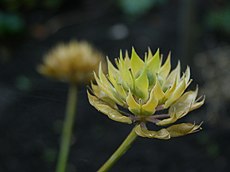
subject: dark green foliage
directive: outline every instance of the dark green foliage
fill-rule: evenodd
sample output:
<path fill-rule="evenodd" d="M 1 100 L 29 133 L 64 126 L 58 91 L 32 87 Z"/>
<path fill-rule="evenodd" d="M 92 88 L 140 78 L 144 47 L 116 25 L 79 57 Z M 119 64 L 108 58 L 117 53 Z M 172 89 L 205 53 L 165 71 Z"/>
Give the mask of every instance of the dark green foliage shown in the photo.
<path fill-rule="evenodd" d="M 12 11 L 18 11 L 20 9 L 28 9 L 32 10 L 36 8 L 42 8 L 54 9 L 59 7 L 62 1 L 63 0 L 1 0 L 0 3 L 5 9 Z"/>
<path fill-rule="evenodd" d="M 214 11 L 210 11 L 207 16 L 206 21 L 207 24 L 212 30 L 219 31 L 223 32 L 227 34 L 230 34 L 230 5 L 228 5 L 228 6 Z"/>
<path fill-rule="evenodd" d="M 24 19 L 19 16 L 14 14 L 5 13 L 1 13 L 0 11 L 0 37 L 6 37 L 6 36 L 18 34 L 22 32 L 25 27 Z"/>
<path fill-rule="evenodd" d="M 119 5 L 122 11 L 127 15 L 131 17 L 137 17 L 142 15 L 148 12 L 152 7 L 157 6 L 166 2 L 167 0 L 135 0 L 118 0 Z"/>

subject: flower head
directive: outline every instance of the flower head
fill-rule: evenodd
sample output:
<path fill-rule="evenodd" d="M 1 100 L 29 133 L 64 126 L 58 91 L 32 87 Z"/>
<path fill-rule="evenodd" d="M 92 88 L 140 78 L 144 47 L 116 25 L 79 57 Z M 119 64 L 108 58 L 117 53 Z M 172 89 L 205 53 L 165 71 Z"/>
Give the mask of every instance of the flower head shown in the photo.
<path fill-rule="evenodd" d="M 53 78 L 63 81 L 77 83 L 87 82 L 91 80 L 93 77 L 93 71 L 97 71 L 99 63 L 103 60 L 102 58 L 102 54 L 96 50 L 88 43 L 83 41 L 81 42 L 76 41 L 72 41 L 67 44 L 62 43 L 53 48 L 52 50 L 45 55 L 43 62 L 38 68 L 39 72 L 44 75 Z"/>
<path fill-rule="evenodd" d="M 91 94 L 88 90 L 88 96 L 90 104 L 113 120 L 129 124 L 136 123 L 136 132 L 139 136 L 152 138 L 167 139 L 180 136 L 195 132 L 201 129 L 200 125 L 184 123 L 173 125 L 166 128 L 164 126 L 170 125 L 186 115 L 191 111 L 200 107 L 204 102 L 204 98 L 201 97 L 197 99 L 198 88 L 194 91 L 185 91 L 191 82 L 190 75 L 190 68 L 188 67 L 181 77 L 181 71 L 180 62 L 178 62 L 176 68 L 171 71 L 170 52 L 165 62 L 162 65 L 162 58 L 158 49 L 153 56 L 150 48 L 145 56 L 144 61 L 139 57 L 133 47 L 132 49 L 131 58 L 129 57 L 127 51 L 124 58 L 122 53 L 120 53 L 120 57 L 115 60 L 117 67 L 114 67 L 112 63 L 107 58 L 108 69 L 108 73 L 106 76 L 103 72 L 101 66 L 99 68 L 98 76 L 94 73 L 96 84 L 91 83 Z M 163 127 L 158 131 L 150 131 L 146 126 L 147 121 Z M 123 112 L 125 108 L 130 112 Z"/>

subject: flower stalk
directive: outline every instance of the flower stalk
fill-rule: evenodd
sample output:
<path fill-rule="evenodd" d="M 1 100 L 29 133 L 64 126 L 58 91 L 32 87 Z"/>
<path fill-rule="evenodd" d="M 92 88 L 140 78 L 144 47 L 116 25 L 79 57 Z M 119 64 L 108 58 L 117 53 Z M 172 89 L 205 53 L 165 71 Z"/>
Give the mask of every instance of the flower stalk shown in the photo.
<path fill-rule="evenodd" d="M 121 156 L 125 154 L 127 150 L 131 147 L 132 143 L 136 140 L 137 136 L 136 131 L 135 133 L 135 128 L 132 129 L 132 130 L 123 142 L 119 147 L 112 155 L 101 167 L 98 171 L 99 172 L 106 172 L 119 160 Z"/>
<path fill-rule="evenodd" d="M 73 129 L 76 109 L 77 99 L 77 88 L 76 84 L 70 84 L 67 101 L 66 114 L 65 119 L 63 125 L 62 133 L 61 138 L 59 156 L 58 154 L 58 159 L 56 168 L 56 172 L 65 172 L 70 148 L 71 143 L 72 131 Z"/>

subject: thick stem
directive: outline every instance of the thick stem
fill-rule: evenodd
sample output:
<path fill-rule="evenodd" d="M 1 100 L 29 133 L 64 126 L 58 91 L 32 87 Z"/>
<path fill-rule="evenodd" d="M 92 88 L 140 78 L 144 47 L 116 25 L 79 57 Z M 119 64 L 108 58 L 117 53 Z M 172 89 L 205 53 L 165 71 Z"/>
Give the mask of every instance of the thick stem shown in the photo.
<path fill-rule="evenodd" d="M 67 101 L 66 114 L 65 119 L 63 125 L 62 134 L 61 138 L 59 154 L 56 168 L 56 172 L 65 172 L 68 158 L 71 141 L 73 125 L 74 124 L 75 114 L 77 99 L 77 88 L 75 84 L 71 84 L 69 88 L 68 96 Z"/>
<path fill-rule="evenodd" d="M 99 172 L 106 172 L 115 164 L 117 160 L 119 160 L 122 155 L 129 149 L 131 145 L 137 137 L 137 134 L 135 132 L 135 128 L 133 128 L 129 135 L 127 137 L 120 146 L 113 154 L 103 165 L 98 171 Z"/>

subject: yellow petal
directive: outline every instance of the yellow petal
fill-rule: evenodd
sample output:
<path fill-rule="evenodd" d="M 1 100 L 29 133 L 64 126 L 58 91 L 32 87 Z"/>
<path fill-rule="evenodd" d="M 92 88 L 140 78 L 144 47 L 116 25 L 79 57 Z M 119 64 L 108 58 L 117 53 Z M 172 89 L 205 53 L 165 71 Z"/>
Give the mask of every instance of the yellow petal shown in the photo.
<path fill-rule="evenodd" d="M 141 74 L 135 81 L 135 92 L 139 98 L 143 99 L 145 101 L 148 97 L 148 88 L 149 84 L 146 70 L 144 70 Z"/>
<path fill-rule="evenodd" d="M 157 80 L 156 83 L 154 87 L 154 89 L 155 95 L 158 100 L 161 100 L 164 96 L 165 95 L 162 89 L 161 88 L 160 84 Z"/>
<path fill-rule="evenodd" d="M 158 100 L 156 96 L 155 95 L 155 88 L 154 90 L 155 86 L 151 91 L 150 93 L 150 97 L 148 101 L 147 100 L 146 104 L 142 105 L 142 110 L 148 114 L 145 115 L 151 115 L 155 113 L 155 109 L 158 104 Z"/>
<path fill-rule="evenodd" d="M 112 93 L 114 98 L 123 105 L 126 103 L 121 99 L 121 98 L 119 93 L 116 91 L 119 91 L 115 89 L 108 80 L 102 70 L 102 67 L 100 62 L 99 69 L 99 78 L 102 84 L 108 91 Z M 123 90 L 118 90 L 121 91 Z"/>
<path fill-rule="evenodd" d="M 132 46 L 132 52 L 130 62 L 132 72 L 135 78 L 136 76 L 137 75 L 139 71 L 141 71 L 144 66 L 144 62 L 142 60 L 137 54 L 134 48 Z"/>
<path fill-rule="evenodd" d="M 114 97 L 120 101 L 122 100 L 118 97 L 120 96 L 117 96 L 114 88 L 108 80 L 102 70 L 102 67 L 100 62 L 99 67 L 99 73 L 98 71 L 99 78 L 101 82 L 101 83 L 108 91 L 112 93 Z"/>
<path fill-rule="evenodd" d="M 194 110 L 200 107 L 204 104 L 205 98 L 205 96 L 203 96 L 202 100 L 200 100 L 200 98 L 197 99 L 201 101 L 197 101 L 196 99 L 196 101 L 191 107 L 190 111 Z"/>
<path fill-rule="evenodd" d="M 191 107 L 194 103 L 197 95 L 197 91 L 191 91 L 187 92 L 180 97 L 177 101 L 170 106 L 169 110 L 169 114 L 175 113 L 177 118 L 177 119 L 181 118 L 189 112 Z"/>
<path fill-rule="evenodd" d="M 118 79 L 119 75 L 119 72 L 112 64 L 107 57 L 108 71 L 108 77 L 110 82 L 111 82 L 117 93 L 118 95 L 119 93 L 119 98 L 120 96 L 122 100 L 126 100 L 125 99 L 127 95 L 126 92 L 122 86 L 120 82 L 119 84 L 117 80 L 120 80 Z"/>
<path fill-rule="evenodd" d="M 119 56 L 120 60 L 123 60 L 123 56 L 122 51 L 120 48 L 120 52 Z"/>
<path fill-rule="evenodd" d="M 187 92 L 180 97 L 177 101 L 170 106 L 169 111 L 170 118 L 169 118 L 162 120 L 156 124 L 161 126 L 163 125 L 167 125 L 175 122 L 179 119 L 183 117 L 189 112 L 201 106 L 204 100 L 200 101 L 196 106 L 195 100 L 198 92 L 198 87 L 195 91 L 191 91 Z"/>
<path fill-rule="evenodd" d="M 152 52 L 149 46 L 148 49 L 148 53 L 147 58 L 149 61 L 152 57 L 153 58 Z"/>
<path fill-rule="evenodd" d="M 152 89 L 150 93 L 150 97 L 148 101 L 143 105 L 142 106 L 142 110 L 144 114 L 149 115 L 153 115 L 155 113 L 155 109 L 157 105 L 158 105 L 160 100 L 164 97 L 164 92 L 162 90 L 158 81 L 156 81 L 156 83 L 154 87 Z"/>
<path fill-rule="evenodd" d="M 161 63 L 160 57 L 160 53 L 158 48 L 156 52 L 153 57 L 151 51 L 149 48 L 148 54 L 148 58 L 147 67 L 148 71 L 152 71 L 150 72 L 155 73 L 159 71 Z"/>
<path fill-rule="evenodd" d="M 162 67 L 161 67 L 159 71 L 159 75 L 163 78 L 163 80 L 167 77 L 171 69 L 171 62 L 170 61 L 171 57 L 171 53 L 170 52 L 166 60 L 166 61 Z"/>
<path fill-rule="evenodd" d="M 110 83 L 106 77 L 103 72 L 101 62 L 99 65 L 99 73 L 98 71 L 99 78 L 101 82 L 102 84 L 103 82 L 103 85 L 110 89 L 111 88 L 112 88 L 111 84 Z"/>
<path fill-rule="evenodd" d="M 102 101 L 96 97 L 92 95 L 87 91 L 89 101 L 92 106 L 93 106 L 99 111 L 106 115 L 111 119 L 115 121 L 118 121 L 119 122 L 131 124 L 132 122 L 130 118 L 119 113 L 118 110 L 119 109 L 115 109 L 111 107 L 103 101 Z"/>
<path fill-rule="evenodd" d="M 136 115 L 139 115 L 141 112 L 141 105 L 137 103 L 132 94 L 130 90 L 126 99 L 126 104 L 127 102 L 128 108 L 129 110 Z"/>
<path fill-rule="evenodd" d="M 124 89 L 122 85 L 118 84 L 115 84 L 114 87 L 116 90 L 117 94 L 119 94 L 120 98 L 125 101 L 126 97 L 127 97 L 127 93 Z"/>
<path fill-rule="evenodd" d="M 122 69 L 124 70 L 120 71 L 122 79 L 123 84 L 127 91 L 129 88 L 133 90 L 134 88 L 134 81 L 132 76 L 129 70 L 126 68 L 127 69 Z"/>
<path fill-rule="evenodd" d="M 167 108 L 181 96 L 187 87 L 186 82 L 184 77 L 183 79 L 179 84 L 174 91 L 170 96 L 169 98 L 165 103 L 164 107 Z"/>
<path fill-rule="evenodd" d="M 135 89 L 132 87 L 134 87 L 133 83 L 134 85 L 134 81 L 130 71 L 129 66 L 127 66 L 127 62 L 128 64 L 127 60 L 122 59 L 118 59 L 116 62 L 119 70 L 120 78 L 121 76 L 120 81 L 122 85 L 123 85 L 126 90 L 133 89 L 131 90 Z"/>
<path fill-rule="evenodd" d="M 165 119 L 160 121 L 157 123 L 156 124 L 156 125 L 161 126 L 163 126 L 171 124 L 177 121 L 176 114 L 171 114 L 170 118 Z"/>
<path fill-rule="evenodd" d="M 177 81 L 175 80 L 172 86 L 165 92 L 165 96 L 164 99 L 167 100 L 172 94 L 175 90 L 177 86 Z"/>
<path fill-rule="evenodd" d="M 99 98 L 101 100 L 108 103 L 108 105 L 109 105 L 114 108 L 118 107 L 116 106 L 116 102 L 114 101 L 101 90 L 98 85 L 93 85 L 95 84 L 91 83 L 91 87 L 93 92 L 95 96 Z"/>
<path fill-rule="evenodd" d="M 197 125 L 189 123 L 182 123 L 180 124 L 174 125 L 167 128 L 167 130 L 169 133 L 171 137 L 177 137 L 182 136 L 196 132 L 200 131 L 202 128 L 201 129 L 201 124 Z"/>
<path fill-rule="evenodd" d="M 190 80 L 190 67 L 188 65 L 187 68 L 185 72 L 185 78 L 186 84 L 188 84 Z"/>
<path fill-rule="evenodd" d="M 110 81 L 112 84 L 116 83 L 116 79 L 114 78 L 118 78 L 117 77 L 119 73 L 119 72 L 113 65 L 107 57 L 108 71 L 108 77 Z"/>
<path fill-rule="evenodd" d="M 124 61 L 124 65 L 127 67 L 125 68 L 130 68 L 131 66 L 131 61 L 128 55 L 128 54 L 127 50 L 125 56 Z"/>
<path fill-rule="evenodd" d="M 121 70 L 121 69 L 124 65 L 124 61 L 122 53 L 122 52 L 120 49 L 120 54 L 119 58 L 115 58 L 115 62 L 119 70 Z"/>
<path fill-rule="evenodd" d="M 95 72 L 94 73 L 94 77 L 97 83 L 97 84 L 102 91 L 109 97 L 118 104 L 122 106 L 124 105 L 124 102 L 123 102 L 119 99 L 116 98 L 113 91 L 112 90 L 111 88 L 110 90 L 108 85 L 105 84 L 107 83 L 102 83 L 101 81 L 97 76 Z"/>
<path fill-rule="evenodd" d="M 162 129 L 158 131 L 151 131 L 138 125 L 138 126 L 135 127 L 135 131 L 138 136 L 150 138 L 163 139 L 170 139 L 170 137 L 169 133 L 166 129 Z"/>
<path fill-rule="evenodd" d="M 163 85 L 163 88 L 167 89 L 168 88 L 173 85 L 176 80 L 177 84 L 180 78 L 180 71 L 181 73 L 180 68 L 181 68 L 180 65 L 180 61 L 178 61 L 177 67 L 173 70 L 171 72 L 167 78 Z"/>

